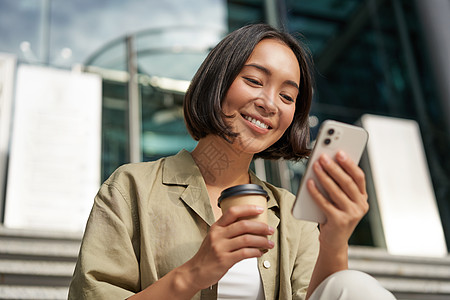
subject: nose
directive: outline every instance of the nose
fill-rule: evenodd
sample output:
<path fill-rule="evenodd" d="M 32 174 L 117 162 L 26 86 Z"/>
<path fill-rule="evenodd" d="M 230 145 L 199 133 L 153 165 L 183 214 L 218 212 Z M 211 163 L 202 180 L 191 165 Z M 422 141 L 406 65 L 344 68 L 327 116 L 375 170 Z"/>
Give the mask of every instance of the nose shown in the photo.
<path fill-rule="evenodd" d="M 256 106 L 258 110 L 262 113 L 269 115 L 275 114 L 276 113 L 278 108 L 275 103 L 276 97 L 273 93 L 262 92 L 260 96 L 255 103 Z"/>

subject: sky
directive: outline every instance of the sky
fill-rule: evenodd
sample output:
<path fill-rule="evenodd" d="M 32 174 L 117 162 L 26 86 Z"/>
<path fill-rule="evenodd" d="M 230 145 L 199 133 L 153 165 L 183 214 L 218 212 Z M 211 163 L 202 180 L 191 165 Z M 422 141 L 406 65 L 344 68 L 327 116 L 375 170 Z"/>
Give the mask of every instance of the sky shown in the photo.
<path fill-rule="evenodd" d="M 88 57 L 107 43 L 113 40 L 131 33 L 152 28 L 158 28 L 172 26 L 198 26 L 226 31 L 226 5 L 224 0 L 91 0 L 0 0 L 0 52 L 12 53 L 18 55 L 19 61 L 34 62 L 41 60 L 42 56 L 41 46 L 42 42 L 42 8 L 47 1 L 50 5 L 49 48 L 49 63 L 56 66 L 66 67 L 85 62 Z"/>

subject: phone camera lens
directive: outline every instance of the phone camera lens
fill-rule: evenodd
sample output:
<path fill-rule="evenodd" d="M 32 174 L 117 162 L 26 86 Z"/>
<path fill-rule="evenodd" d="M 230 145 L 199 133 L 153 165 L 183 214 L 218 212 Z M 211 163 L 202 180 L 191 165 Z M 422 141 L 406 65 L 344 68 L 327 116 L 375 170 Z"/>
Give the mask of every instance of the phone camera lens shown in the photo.
<path fill-rule="evenodd" d="M 335 131 L 334 129 L 329 129 L 328 132 L 329 135 L 333 135 Z"/>
<path fill-rule="evenodd" d="M 329 145 L 331 143 L 331 139 L 328 138 L 324 140 L 324 144 L 327 145 Z"/>

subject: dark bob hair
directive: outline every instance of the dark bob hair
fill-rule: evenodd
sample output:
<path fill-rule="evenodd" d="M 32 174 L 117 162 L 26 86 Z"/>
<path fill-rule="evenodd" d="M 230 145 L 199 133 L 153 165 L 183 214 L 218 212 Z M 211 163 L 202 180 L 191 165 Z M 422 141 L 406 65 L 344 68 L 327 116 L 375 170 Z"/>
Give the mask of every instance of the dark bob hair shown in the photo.
<path fill-rule="evenodd" d="M 267 159 L 277 159 L 281 158 L 293 160 L 299 160 L 309 155 L 309 129 L 308 118 L 311 105 L 313 90 L 312 61 L 308 50 L 302 44 L 289 34 L 265 24 L 253 24 L 241 28 L 227 35 L 208 55 L 193 78 L 184 99 L 184 116 L 187 128 L 194 139 L 198 140 L 210 134 L 219 135 L 231 143 L 239 133 L 235 133 L 225 121 L 227 116 L 222 112 L 222 102 L 226 95 L 229 88 L 245 64 L 257 44 L 264 39 L 276 39 L 287 45 L 293 52 L 297 58 L 299 64 L 301 75 L 298 95 L 296 101 L 296 107 L 293 121 L 280 139 L 270 147 L 254 156 Z"/>

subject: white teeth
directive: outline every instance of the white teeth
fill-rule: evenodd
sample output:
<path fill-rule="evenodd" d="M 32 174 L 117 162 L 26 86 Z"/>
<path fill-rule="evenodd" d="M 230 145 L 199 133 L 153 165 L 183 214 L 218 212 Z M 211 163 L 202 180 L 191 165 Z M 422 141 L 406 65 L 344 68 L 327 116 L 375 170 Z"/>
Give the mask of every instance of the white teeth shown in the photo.
<path fill-rule="evenodd" d="M 261 128 L 266 129 L 269 127 L 268 125 L 260 121 L 255 119 L 248 116 L 245 116 L 245 119 L 251 122 L 257 126 Z"/>

